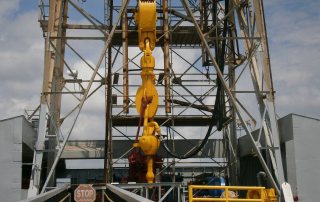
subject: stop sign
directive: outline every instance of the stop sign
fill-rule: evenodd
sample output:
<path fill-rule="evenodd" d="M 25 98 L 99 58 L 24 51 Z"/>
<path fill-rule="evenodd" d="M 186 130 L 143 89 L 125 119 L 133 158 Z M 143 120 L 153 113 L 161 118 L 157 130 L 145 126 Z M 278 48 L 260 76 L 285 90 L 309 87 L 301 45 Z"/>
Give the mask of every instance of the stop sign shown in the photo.
<path fill-rule="evenodd" d="M 94 202 L 96 198 L 96 192 L 92 185 L 86 184 L 81 184 L 75 189 L 74 194 L 74 200 L 77 202 Z"/>

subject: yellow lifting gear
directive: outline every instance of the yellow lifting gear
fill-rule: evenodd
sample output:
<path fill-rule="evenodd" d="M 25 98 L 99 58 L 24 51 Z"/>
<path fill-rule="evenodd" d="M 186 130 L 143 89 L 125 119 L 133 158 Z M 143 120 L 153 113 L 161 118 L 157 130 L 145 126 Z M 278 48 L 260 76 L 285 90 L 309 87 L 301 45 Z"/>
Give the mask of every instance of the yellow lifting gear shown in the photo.
<path fill-rule="evenodd" d="M 142 72 L 141 71 L 142 84 L 137 91 L 135 100 L 137 112 L 141 113 L 142 100 L 145 96 L 149 102 L 149 108 L 148 117 L 153 118 L 157 111 L 158 105 L 158 94 L 154 84 L 155 80 L 155 76 L 153 72 L 155 65 L 155 60 L 153 56 L 152 57 L 152 52 L 155 46 L 156 40 L 156 22 L 157 18 L 156 13 L 156 1 L 144 0 L 139 0 L 138 10 L 135 14 L 135 21 L 138 26 L 139 46 L 140 50 L 145 52 L 140 61 Z"/>
<path fill-rule="evenodd" d="M 139 0 L 138 6 L 138 10 L 135 14 L 135 21 L 138 27 L 139 46 L 140 50 L 144 53 L 140 60 L 142 84 L 138 89 L 136 94 L 135 101 L 137 111 L 143 118 L 143 133 L 138 143 L 134 143 L 134 147 L 140 147 L 146 156 L 146 160 L 147 170 L 146 179 L 148 183 L 153 183 L 154 179 L 153 166 L 153 156 L 157 153 L 160 143 L 159 138 L 160 132 L 160 126 L 153 120 L 158 108 L 158 93 L 155 87 L 155 76 L 153 71 L 155 66 L 155 59 L 152 55 L 152 51 L 154 50 L 156 42 L 156 22 L 157 18 L 156 7 L 156 0 Z"/>

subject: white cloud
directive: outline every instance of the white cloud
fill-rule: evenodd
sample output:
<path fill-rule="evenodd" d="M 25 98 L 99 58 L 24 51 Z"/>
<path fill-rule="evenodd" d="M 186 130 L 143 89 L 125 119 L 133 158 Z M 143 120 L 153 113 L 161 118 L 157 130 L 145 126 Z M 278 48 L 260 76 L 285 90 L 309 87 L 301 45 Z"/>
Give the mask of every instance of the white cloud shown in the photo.
<path fill-rule="evenodd" d="M 320 53 L 320 28 L 319 23 L 320 17 L 318 9 L 320 5 L 319 1 L 292 1 L 285 1 L 281 2 L 273 0 L 274 1 L 267 1 L 265 10 L 266 12 L 267 27 L 269 36 L 271 61 L 276 94 L 277 109 L 280 116 L 290 113 L 298 113 L 320 118 L 320 104 L 319 100 L 320 94 L 319 82 L 320 71 L 319 67 L 320 59 L 319 57 Z"/>
<path fill-rule="evenodd" d="M 0 36 L 0 62 L 0 78 L 1 82 L 0 89 L 0 111 L 1 109 L 0 119 L 23 114 L 26 108 L 30 109 L 34 108 L 39 104 L 39 100 L 42 78 L 43 52 L 43 43 L 41 31 L 37 19 L 37 11 L 19 12 L 19 1 L 0 1 L 0 25 L 2 28 Z"/>
<path fill-rule="evenodd" d="M 0 16 L 1 22 L 5 16 L 8 15 L 13 12 L 18 10 L 19 8 L 19 4 L 20 0 L 13 0 L 7 1 L 4 0 L 0 1 Z"/>

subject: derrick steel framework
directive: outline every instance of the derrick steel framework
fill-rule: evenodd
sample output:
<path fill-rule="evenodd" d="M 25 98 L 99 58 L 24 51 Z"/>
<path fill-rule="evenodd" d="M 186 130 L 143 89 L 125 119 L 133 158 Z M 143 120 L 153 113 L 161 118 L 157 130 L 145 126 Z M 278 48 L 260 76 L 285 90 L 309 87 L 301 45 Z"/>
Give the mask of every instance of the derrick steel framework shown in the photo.
<path fill-rule="evenodd" d="M 222 1 L 196 0 L 157 0 L 158 19 L 157 24 L 157 46 L 154 52 L 156 60 L 156 84 L 159 95 L 159 108 L 155 119 L 160 125 L 166 136 L 163 141 L 179 138 L 188 139 L 203 138 L 208 125 L 214 124 L 214 130 L 209 133 L 211 139 L 224 139 L 225 157 L 228 163 L 219 165 L 229 177 L 231 185 L 238 185 L 239 169 L 239 160 L 237 139 L 241 128 L 249 136 L 256 154 L 269 179 L 270 184 L 280 193 L 280 185 L 284 180 L 274 102 L 274 94 L 263 5 L 263 0 L 228 0 Z M 134 20 L 134 13 L 137 8 L 137 2 L 125 0 L 120 1 L 104 0 L 97 1 L 55 0 L 39 0 L 40 11 L 39 20 L 45 40 L 44 73 L 40 107 L 38 137 L 34 155 L 33 170 L 30 183 L 29 197 L 44 191 L 52 182 L 54 171 L 64 148 L 76 124 L 83 107 L 94 95 L 102 91 L 105 104 L 100 110 L 105 112 L 105 151 L 105 183 L 112 182 L 112 138 L 134 139 L 140 115 L 136 112 L 134 99 L 136 90 L 140 84 L 140 73 L 139 60 L 141 53 L 138 49 L 138 36 Z M 42 185 L 40 178 L 44 153 L 48 149 L 54 150 L 47 158 L 48 171 Z M 77 61 L 81 61 L 89 78 L 81 78 L 72 68 Z M 253 139 L 251 132 L 258 129 L 261 135 L 265 135 L 266 145 L 260 145 L 260 135 L 257 141 Z M 174 176 L 175 162 L 180 161 L 173 158 L 172 162 L 166 162 L 165 170 L 170 168 Z M 93 57 L 91 46 L 96 46 L 100 54 L 96 53 Z M 174 143 L 168 146 L 174 154 L 176 145 Z M 267 148 L 266 156 L 262 156 L 261 148 Z M 49 141 L 46 149 L 44 142 Z"/>

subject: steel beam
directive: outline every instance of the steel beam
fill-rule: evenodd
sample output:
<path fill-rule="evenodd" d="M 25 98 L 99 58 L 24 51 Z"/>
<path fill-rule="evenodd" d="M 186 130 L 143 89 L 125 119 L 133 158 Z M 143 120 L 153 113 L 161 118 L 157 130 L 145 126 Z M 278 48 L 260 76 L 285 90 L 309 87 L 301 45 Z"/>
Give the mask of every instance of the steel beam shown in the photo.
<path fill-rule="evenodd" d="M 50 96 L 50 103 L 49 107 L 50 113 L 50 124 L 48 130 L 49 135 L 53 136 L 48 138 L 48 149 L 54 151 L 48 153 L 47 160 L 47 175 L 51 167 L 56 154 L 55 150 L 59 141 L 56 141 L 59 139 L 58 135 L 60 135 L 55 132 L 60 129 L 61 121 L 60 122 L 61 102 L 62 92 L 64 85 L 63 79 L 64 63 L 65 43 L 66 29 L 64 28 L 67 22 L 68 4 L 66 0 L 62 0 L 61 5 L 59 9 L 61 10 L 59 18 L 55 22 L 55 28 L 59 30 L 57 35 L 61 39 L 55 39 L 56 43 L 54 45 L 55 53 L 54 62 L 53 77 L 51 85 L 51 92 L 55 92 Z M 54 180 L 50 180 L 49 186 L 54 186 Z"/>
<path fill-rule="evenodd" d="M 104 182 L 107 183 L 111 183 L 112 181 L 112 44 L 110 43 L 106 45 L 108 46 L 106 55 L 105 56 L 105 63 L 106 61 L 105 68 L 105 77 L 107 80 L 107 84 L 105 87 L 105 107 L 106 105 L 105 112 L 105 148 L 104 171 Z M 113 1 L 111 0 L 105 0 L 105 24 L 107 24 L 110 28 L 113 24 Z M 120 13 L 119 15 L 119 19 L 122 19 L 124 12 L 125 14 L 125 8 L 120 16 Z M 125 0 L 121 1 L 124 5 L 125 1 Z M 116 24 L 113 26 L 115 27 L 118 25 Z"/>
<path fill-rule="evenodd" d="M 71 5 L 81 14 L 93 25 L 95 29 L 99 30 L 104 36 L 108 36 L 108 33 L 104 31 L 101 27 L 102 26 L 98 26 L 95 22 L 96 21 L 97 23 L 97 20 L 89 13 L 75 3 L 71 0 L 69 0 L 70 5 Z M 103 25 L 101 24 L 103 23 L 99 22 L 100 25 Z"/>
<path fill-rule="evenodd" d="M 49 109 L 51 99 L 50 94 L 44 94 L 51 91 L 51 84 L 53 80 L 54 70 L 54 54 L 50 46 L 50 37 L 54 37 L 58 36 L 59 32 L 57 25 L 62 22 L 63 10 L 63 0 L 49 0 L 49 11 L 47 31 L 45 41 L 44 71 L 43 77 L 42 92 L 40 103 L 40 114 L 39 121 L 38 136 L 36 142 L 33 161 L 32 172 L 30 179 L 30 183 L 28 191 L 28 197 L 34 196 L 38 194 L 40 187 L 40 179 L 42 168 L 42 162 L 44 146 L 45 136 L 47 133 L 47 125 Z M 57 40 L 55 40 L 54 44 L 57 44 Z"/>
<path fill-rule="evenodd" d="M 125 10 L 122 17 L 122 42 L 123 62 L 123 112 L 126 114 L 130 113 L 129 112 L 129 70 L 128 50 L 128 27 L 127 10 Z"/>
<path fill-rule="evenodd" d="M 163 26 L 164 38 L 163 46 L 164 66 L 164 78 L 165 98 L 165 112 L 167 113 L 171 113 L 171 104 L 169 101 L 170 97 L 171 99 L 170 90 L 170 67 L 169 48 L 169 33 L 168 14 L 168 0 L 163 0 Z"/>
<path fill-rule="evenodd" d="M 19 202 L 42 202 L 47 201 L 51 199 L 51 200 L 56 196 L 61 193 L 68 190 L 70 187 L 70 185 L 65 185 L 61 187 L 58 187 L 45 193 L 40 194 L 21 201 Z"/>
<path fill-rule="evenodd" d="M 97 74 L 98 70 L 101 65 L 108 47 L 111 42 L 114 33 L 116 28 L 116 26 L 119 22 L 121 18 L 124 9 L 127 7 L 129 0 L 126 0 L 124 4 L 123 4 L 116 21 L 114 26 L 113 26 L 111 31 L 107 38 L 106 43 L 104 47 L 101 52 L 100 56 L 93 73 L 82 98 L 78 106 L 78 111 L 68 133 L 61 144 L 61 146 L 58 151 L 55 159 L 51 169 L 48 175 L 43 187 L 41 191 L 43 194 L 53 173 L 55 169 L 62 154 L 64 148 L 71 134 L 79 116 L 85 102 L 88 96 L 95 77 Z"/>
<path fill-rule="evenodd" d="M 276 115 L 275 110 L 274 91 L 271 70 L 270 58 L 269 54 L 268 41 L 264 16 L 263 6 L 263 2 L 260 0 L 253 0 L 257 21 L 257 28 L 261 36 L 262 40 L 263 57 L 263 61 L 264 79 L 268 93 L 267 94 L 267 100 L 266 100 L 270 124 L 272 133 L 271 132 L 271 137 L 273 141 L 273 147 L 279 147 L 279 150 L 274 151 L 276 160 L 278 176 L 279 183 L 281 184 L 285 182 L 282 161 L 280 146 L 280 138 Z"/>
<path fill-rule="evenodd" d="M 279 140 L 279 135 L 277 123 L 275 114 L 274 101 L 274 92 L 272 83 L 271 70 L 265 28 L 262 9 L 260 1 L 254 1 L 255 14 L 256 20 L 257 30 L 262 42 L 261 44 L 263 49 L 263 56 L 264 56 L 262 69 L 263 73 L 263 80 L 260 78 L 258 65 L 256 57 L 253 55 L 250 61 L 250 68 L 252 81 L 256 92 L 256 98 L 259 104 L 259 109 L 261 117 L 263 117 L 264 112 L 267 107 L 267 117 L 262 122 L 264 133 L 266 137 L 267 146 L 272 147 L 280 147 Z M 283 168 L 280 150 L 275 151 L 269 150 L 268 151 L 271 159 L 272 165 L 277 181 L 279 188 L 281 183 L 285 181 L 284 178 Z M 237 9 L 239 25 L 240 23 L 241 34 L 245 37 L 249 37 L 250 35 L 247 27 L 249 26 L 246 22 L 246 18 L 242 8 Z M 253 46 L 253 41 L 245 38 L 244 43 L 245 48 L 248 52 Z M 265 101 L 262 93 L 264 85 L 267 91 L 267 100 Z M 240 0 L 234 0 L 235 4 L 240 4 Z M 254 22 L 251 22 L 253 27 Z M 267 106 L 271 107 L 268 110 Z"/>
<path fill-rule="evenodd" d="M 112 192 L 118 196 L 126 201 L 135 202 L 152 202 L 152 201 L 148 199 L 133 193 L 118 187 L 111 184 L 106 184 L 106 189 L 110 190 Z"/>
<path fill-rule="evenodd" d="M 197 126 L 208 126 L 210 122 L 211 118 L 212 117 L 206 116 L 176 116 L 178 117 L 174 117 L 174 126 L 184 126 L 188 127 Z M 139 116 L 113 116 L 112 120 L 113 124 L 113 126 L 117 127 L 124 126 L 122 127 L 129 126 L 136 126 L 139 120 Z M 162 126 L 172 126 L 171 120 L 170 117 L 164 116 L 158 116 L 153 119 Z"/>
<path fill-rule="evenodd" d="M 211 60 L 223 87 L 229 98 L 239 118 L 242 125 L 250 139 L 255 152 L 257 155 L 268 177 L 273 186 L 276 190 L 278 194 L 280 194 L 280 190 L 279 186 L 273 177 L 273 176 L 268 167 L 262 155 L 253 138 L 251 133 L 244 120 L 241 113 L 236 104 L 236 101 L 227 85 L 225 81 L 222 73 L 212 53 L 207 41 L 206 40 L 199 26 L 197 21 L 194 16 L 190 8 L 189 3 L 187 0 L 181 0 L 184 6 L 186 11 L 191 18 L 199 36 L 208 53 Z"/>
<path fill-rule="evenodd" d="M 229 161 L 230 169 L 229 167 L 230 174 L 229 176 L 230 180 L 230 184 L 234 186 L 238 186 L 239 184 L 240 168 L 240 160 L 238 152 L 238 140 L 236 124 L 236 120 L 237 118 L 235 110 L 232 104 L 231 103 L 230 116 L 232 117 L 232 121 L 229 125 L 229 129 L 230 133 L 229 134 L 230 142 L 228 146 L 229 148 L 229 155 L 230 163 Z M 234 52 L 235 52 L 234 47 L 234 43 L 233 39 L 235 35 L 235 31 L 233 30 L 237 29 L 233 26 L 232 26 L 229 31 L 231 37 L 227 37 L 228 39 L 228 44 L 231 48 L 232 49 L 229 48 L 227 52 L 227 60 L 231 62 L 228 63 L 229 80 L 229 84 L 231 92 L 234 98 L 237 100 L 236 96 L 237 90 L 236 92 L 236 87 L 235 66 L 233 61 L 235 61 Z M 235 25 L 235 19 L 233 9 L 232 11 L 233 6 L 234 8 L 233 1 L 229 1 L 229 9 L 227 10 L 232 10 L 230 14 L 227 19 L 231 25 Z"/>
<path fill-rule="evenodd" d="M 41 104 L 40 107 L 39 123 L 38 132 L 38 136 L 35 144 L 34 155 L 33 159 L 32 170 L 28 192 L 28 198 L 35 196 L 39 193 L 40 185 L 40 180 L 42 168 L 43 149 L 44 150 L 45 148 L 44 143 L 47 129 L 48 109 L 47 105 L 45 104 Z"/>

